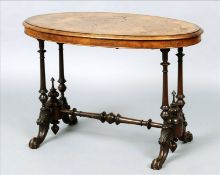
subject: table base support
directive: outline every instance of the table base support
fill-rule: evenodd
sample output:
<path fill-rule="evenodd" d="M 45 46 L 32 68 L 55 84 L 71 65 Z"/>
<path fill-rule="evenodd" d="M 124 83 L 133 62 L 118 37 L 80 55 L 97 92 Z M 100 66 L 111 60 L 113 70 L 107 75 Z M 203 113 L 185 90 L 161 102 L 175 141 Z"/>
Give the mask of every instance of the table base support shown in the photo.
<path fill-rule="evenodd" d="M 184 142 L 185 143 L 190 142 L 194 139 L 193 138 L 192 134 L 188 131 L 186 133 L 185 128 L 186 130 L 185 122 L 185 118 L 181 108 L 179 108 L 178 103 L 178 101 L 175 101 L 175 96 L 176 94 L 174 90 L 173 92 L 173 100 L 171 104 L 170 105 L 168 112 L 168 117 L 165 121 L 164 119 L 164 124 L 171 124 L 171 127 L 167 128 L 163 128 L 162 127 L 160 139 L 159 137 L 160 151 L 158 157 L 152 161 L 151 168 L 157 170 L 161 169 L 165 161 L 170 149 L 172 153 L 173 152 L 175 151 L 177 147 L 177 143 L 175 143 L 179 140 Z"/>
<path fill-rule="evenodd" d="M 99 120 L 103 123 L 106 122 L 110 124 L 114 123 L 117 125 L 121 123 L 145 126 L 149 129 L 152 127 L 157 128 L 161 128 L 161 136 L 159 140 L 160 146 L 160 152 L 158 158 L 154 159 L 151 165 L 151 169 L 160 169 L 165 161 L 170 149 L 173 153 L 177 147 L 176 141 L 181 140 L 186 143 L 192 140 L 192 135 L 189 131 L 185 132 L 184 119 L 184 115 L 175 100 L 175 93 L 173 93 L 173 100 L 168 111 L 168 118 L 165 122 L 161 123 L 153 122 L 151 119 L 147 120 L 143 120 L 135 119 L 127 117 L 124 117 L 119 114 L 115 115 L 114 113 L 108 113 L 104 112 L 100 113 L 95 113 L 79 111 L 78 112 L 76 108 L 70 109 L 65 108 L 62 104 L 62 100 L 58 99 L 59 94 L 54 87 L 54 80 L 52 77 L 52 87 L 48 94 L 49 98 L 45 105 L 41 110 L 40 115 L 36 123 L 39 125 L 39 131 L 38 136 L 31 139 L 29 143 L 29 147 L 33 149 L 37 149 L 44 140 L 46 136 L 49 129 L 49 125 L 52 124 L 51 128 L 55 135 L 59 129 L 58 123 L 61 118 L 65 123 L 72 125 L 77 124 L 77 117 L 85 117 Z"/>

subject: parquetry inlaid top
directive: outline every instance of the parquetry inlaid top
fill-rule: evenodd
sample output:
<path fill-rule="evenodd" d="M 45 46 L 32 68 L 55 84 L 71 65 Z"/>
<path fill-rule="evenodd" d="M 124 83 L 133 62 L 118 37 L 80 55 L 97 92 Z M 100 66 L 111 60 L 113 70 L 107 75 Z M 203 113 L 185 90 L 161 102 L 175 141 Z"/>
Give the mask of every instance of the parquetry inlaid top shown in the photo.
<path fill-rule="evenodd" d="M 58 42 L 67 43 L 98 46 L 115 47 L 145 48 L 156 48 L 179 47 L 187 46 L 195 44 L 200 41 L 200 36 L 202 33 L 202 29 L 197 25 L 184 21 L 173 19 L 154 16 L 119 13 L 103 13 L 99 12 L 95 13 L 89 12 L 88 13 L 82 12 L 70 12 L 66 13 L 57 13 L 34 16 L 29 18 L 24 21 L 25 30 L 26 34 L 36 38 Z"/>

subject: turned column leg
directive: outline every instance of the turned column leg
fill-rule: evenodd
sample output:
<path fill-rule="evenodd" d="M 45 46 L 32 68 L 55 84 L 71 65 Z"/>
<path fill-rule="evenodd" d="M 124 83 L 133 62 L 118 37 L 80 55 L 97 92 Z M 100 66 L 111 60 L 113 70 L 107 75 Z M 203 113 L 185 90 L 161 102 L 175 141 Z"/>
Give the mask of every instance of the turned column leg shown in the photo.
<path fill-rule="evenodd" d="M 40 54 L 40 87 L 39 94 L 40 92 L 39 100 L 41 101 L 42 105 L 40 112 L 39 119 L 38 117 L 37 123 L 39 126 L 39 131 L 37 137 L 32 138 L 29 143 L 29 147 L 33 149 L 35 149 L 39 147 L 40 145 L 44 140 L 47 134 L 49 127 L 49 118 L 50 112 L 46 105 L 46 103 L 48 99 L 46 86 L 45 77 L 45 69 L 44 56 L 44 52 L 45 54 L 46 50 L 44 50 L 44 41 L 42 40 L 38 40 L 39 44 L 39 51 L 38 51 Z"/>
<path fill-rule="evenodd" d="M 70 106 L 68 104 L 65 96 L 64 93 L 66 91 L 66 87 L 65 83 L 66 81 L 64 75 L 64 68 L 63 51 L 63 43 L 58 43 L 59 49 L 59 81 L 58 79 L 59 84 L 58 88 L 60 92 L 60 100 L 62 104 L 62 108 L 65 109 L 70 109 Z M 64 123 L 71 125 L 73 125 L 77 123 L 77 118 L 75 116 L 71 116 L 70 114 L 70 116 L 67 114 L 63 114 L 62 119 Z"/>
<path fill-rule="evenodd" d="M 162 55 L 162 61 L 161 65 L 163 66 L 163 80 L 162 97 L 162 103 L 161 110 L 162 110 L 161 114 L 160 114 L 163 120 L 166 121 L 169 115 L 168 114 L 169 107 L 168 90 L 168 66 L 170 63 L 168 61 L 168 51 L 169 53 L 170 49 L 161 49 Z"/>
<path fill-rule="evenodd" d="M 64 75 L 64 68 L 63 53 L 63 43 L 58 43 L 59 47 L 59 81 L 58 79 L 59 84 L 58 88 L 60 92 L 61 96 L 60 94 L 60 101 L 62 102 L 62 106 L 67 109 L 70 109 L 70 107 L 67 102 L 66 97 L 64 95 L 65 90 L 66 92 L 66 87 L 65 83 L 66 81 Z"/>
<path fill-rule="evenodd" d="M 184 54 L 183 52 L 183 48 L 178 48 L 178 53 L 176 54 L 178 58 L 178 74 L 177 91 L 177 97 L 176 95 L 177 100 L 177 104 L 180 109 L 181 112 L 183 117 L 183 134 L 180 138 L 179 136 L 179 140 L 183 141 L 185 143 L 192 141 L 193 137 L 193 136 L 188 130 L 186 133 L 186 129 L 187 123 L 184 116 L 183 109 L 183 108 L 185 104 L 184 97 L 185 97 L 183 93 L 183 58 Z"/>
<path fill-rule="evenodd" d="M 177 146 L 173 139 L 174 139 L 174 134 L 172 128 L 163 128 L 161 131 L 161 135 L 159 141 L 160 147 L 160 151 L 158 157 L 152 161 L 151 168 L 154 169 L 158 170 L 162 168 L 163 163 L 164 163 L 169 152 L 169 150 L 170 148 L 172 152 L 175 151 L 175 150 Z M 164 121 L 164 122 L 166 125 L 169 118 L 169 108 L 168 89 L 168 65 L 170 64 L 168 61 L 168 51 L 169 53 L 170 49 L 161 49 L 162 55 L 162 61 L 161 65 L 163 66 L 163 79 L 162 98 L 162 103 L 161 110 L 162 108 L 161 116 Z"/>

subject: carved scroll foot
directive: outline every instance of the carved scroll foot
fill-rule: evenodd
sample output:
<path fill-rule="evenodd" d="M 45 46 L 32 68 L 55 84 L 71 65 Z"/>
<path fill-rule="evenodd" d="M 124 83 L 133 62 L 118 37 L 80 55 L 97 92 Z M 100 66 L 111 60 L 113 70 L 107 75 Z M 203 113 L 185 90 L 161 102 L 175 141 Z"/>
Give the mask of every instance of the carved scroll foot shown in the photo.
<path fill-rule="evenodd" d="M 182 134 L 184 135 L 178 139 L 184 142 L 182 143 L 187 143 L 192 141 L 193 140 L 193 136 L 191 132 L 190 131 L 186 131 Z"/>
<path fill-rule="evenodd" d="M 186 121 L 184 114 L 182 112 L 184 122 L 183 120 L 183 132 L 181 133 L 183 133 L 181 137 L 177 138 L 182 141 L 184 142 L 182 143 L 187 143 L 192 141 L 193 139 L 193 135 L 190 131 L 186 131 L 186 128 L 188 124 Z"/>
<path fill-rule="evenodd" d="M 48 132 L 49 126 L 48 116 L 48 112 L 46 109 L 45 111 L 41 111 L 40 116 L 37 121 L 38 126 L 39 124 L 39 129 L 38 136 L 31 139 L 29 143 L 29 147 L 32 149 L 36 149 L 39 148 L 40 145 L 44 140 Z"/>
<path fill-rule="evenodd" d="M 155 159 L 152 161 L 151 168 L 155 170 L 158 170 L 162 168 L 162 166 L 164 163 L 166 159 L 169 152 L 169 148 L 173 153 L 176 150 L 177 146 L 177 145 L 174 140 L 173 136 L 173 132 L 171 128 L 167 128 L 169 129 L 162 129 L 161 134 L 161 136 L 159 140 L 160 148 L 159 156 Z"/>
<path fill-rule="evenodd" d="M 165 144 L 161 144 L 160 148 L 160 152 L 158 157 L 152 161 L 151 168 L 155 170 L 159 170 L 161 169 L 163 164 L 165 161 L 169 151 L 169 146 Z"/>

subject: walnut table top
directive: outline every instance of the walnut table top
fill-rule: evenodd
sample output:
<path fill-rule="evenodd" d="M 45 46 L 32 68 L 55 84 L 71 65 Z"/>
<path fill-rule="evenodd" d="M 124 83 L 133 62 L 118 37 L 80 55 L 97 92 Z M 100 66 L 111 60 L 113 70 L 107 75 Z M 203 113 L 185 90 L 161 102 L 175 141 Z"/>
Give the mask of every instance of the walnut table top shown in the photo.
<path fill-rule="evenodd" d="M 56 13 L 34 16 L 29 18 L 24 21 L 25 31 L 26 34 L 38 39 L 47 40 L 62 43 L 78 44 L 83 45 L 95 46 L 135 48 L 175 48 L 193 45 L 198 43 L 201 39 L 202 29 L 197 25 L 184 21 L 173 19 L 155 16 L 122 13 L 82 12 L 67 12 L 65 13 Z"/>

